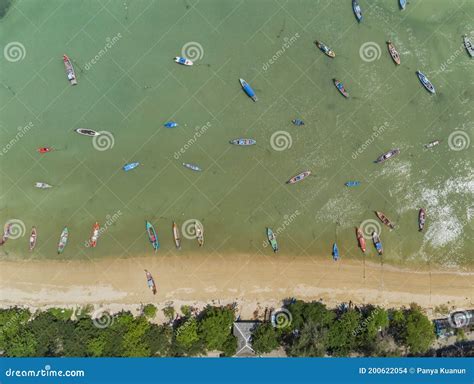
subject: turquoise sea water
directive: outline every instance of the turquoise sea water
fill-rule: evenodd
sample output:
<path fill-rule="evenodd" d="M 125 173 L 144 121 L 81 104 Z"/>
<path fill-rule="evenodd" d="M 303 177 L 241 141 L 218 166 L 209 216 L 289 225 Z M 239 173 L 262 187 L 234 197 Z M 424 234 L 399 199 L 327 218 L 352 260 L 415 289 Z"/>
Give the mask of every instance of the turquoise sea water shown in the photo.
<path fill-rule="evenodd" d="M 462 46 L 462 34 L 469 33 L 474 41 L 474 1 L 415 0 L 402 12 L 395 1 L 360 1 L 365 19 L 357 24 L 349 1 L 64 1 L 15 0 L 0 22 L 2 51 L 0 78 L 1 191 L 0 220 L 16 220 L 20 238 L 8 240 L 0 250 L 2 258 L 55 258 L 60 231 L 67 224 L 71 237 L 62 258 L 123 257 L 153 252 L 145 233 L 145 219 L 154 223 L 161 243 L 160 254 L 175 253 L 170 224 L 201 221 L 205 229 L 205 247 L 199 248 L 195 240 L 183 239 L 182 252 L 196 252 L 218 258 L 216 253 L 240 252 L 271 256 L 271 251 L 264 241 L 267 225 L 277 233 L 281 254 L 331 256 L 332 242 L 337 241 L 342 258 L 361 258 L 353 228 L 360 224 L 367 233 L 380 228 L 385 261 L 404 264 L 413 263 L 469 266 L 472 259 L 473 174 L 472 155 L 474 88 L 474 63 Z M 75 65 L 79 85 L 72 87 L 67 82 L 61 55 L 68 54 Z M 95 250 L 85 247 L 94 221 L 107 224 Z M 436 87 L 437 95 L 429 95 L 421 86 L 414 71 L 422 70 Z M 79 127 L 108 132 L 97 142 L 72 132 Z M 401 148 L 400 156 L 383 164 L 373 164 L 378 155 L 392 148 Z M 255 104 L 242 92 L 238 79 L 248 80 L 260 99 Z M 402 64 L 397 67 L 389 57 L 385 41 L 391 39 L 400 53 Z M 392 232 L 378 222 L 373 210 L 381 210 L 398 226 Z M 28 238 L 32 224 L 38 228 L 38 246 L 33 254 L 28 254 Z M 312 42 L 321 39 L 337 53 L 334 60 L 323 55 Z M 304 170 L 312 170 L 312 176 L 296 185 L 285 185 L 286 180 Z M 253 147 L 234 147 L 227 142 L 241 136 L 258 140 Z M 420 206 L 427 210 L 427 224 L 424 233 L 417 232 L 417 213 Z M 345 100 L 334 87 L 332 77 L 343 81 L 351 97 Z M 193 67 L 178 66 L 172 58 L 186 54 L 195 63 Z M 197 174 L 181 166 L 183 162 L 197 163 L 204 171 Z M 137 161 L 142 165 L 126 174 L 121 168 L 125 163 Z M 53 189 L 41 190 L 32 187 L 37 180 L 53 185 Z M 343 185 L 347 180 L 360 180 L 361 186 L 349 189 Z M 37 147 L 54 146 L 55 152 L 39 155 Z M 442 143 L 429 151 L 423 145 L 438 138 Z M 372 242 L 367 239 L 367 255 L 376 258 Z M 180 125 L 170 130 L 162 125 L 171 119 Z M 298 128 L 290 122 L 297 117 L 306 122 Z"/>

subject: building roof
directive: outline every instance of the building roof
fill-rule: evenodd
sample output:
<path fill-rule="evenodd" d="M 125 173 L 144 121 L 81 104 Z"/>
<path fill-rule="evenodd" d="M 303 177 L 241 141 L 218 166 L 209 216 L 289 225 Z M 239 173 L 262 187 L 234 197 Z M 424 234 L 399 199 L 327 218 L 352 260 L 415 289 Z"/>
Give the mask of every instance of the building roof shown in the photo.
<path fill-rule="evenodd" d="M 233 334 L 237 339 L 237 351 L 234 355 L 238 357 L 249 356 L 255 356 L 255 352 L 252 347 L 251 342 L 252 332 L 256 326 L 260 322 L 254 321 L 237 321 L 233 323 Z"/>

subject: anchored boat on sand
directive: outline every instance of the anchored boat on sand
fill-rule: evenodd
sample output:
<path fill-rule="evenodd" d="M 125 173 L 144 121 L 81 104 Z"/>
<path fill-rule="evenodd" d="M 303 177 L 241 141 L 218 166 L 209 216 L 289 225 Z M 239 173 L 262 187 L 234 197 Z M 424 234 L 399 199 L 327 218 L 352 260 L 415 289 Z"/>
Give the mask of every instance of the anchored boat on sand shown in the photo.
<path fill-rule="evenodd" d="M 151 289 L 153 294 L 155 295 L 157 290 L 156 291 L 156 286 L 153 278 L 150 272 L 145 269 L 146 276 L 148 288 Z"/>

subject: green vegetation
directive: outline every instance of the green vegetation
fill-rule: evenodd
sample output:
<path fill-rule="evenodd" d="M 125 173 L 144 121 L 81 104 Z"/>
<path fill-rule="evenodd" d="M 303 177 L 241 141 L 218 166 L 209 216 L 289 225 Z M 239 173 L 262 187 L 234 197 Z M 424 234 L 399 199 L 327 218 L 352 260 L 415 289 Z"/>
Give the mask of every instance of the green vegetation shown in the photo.
<path fill-rule="evenodd" d="M 267 323 L 261 323 L 256 329 L 253 333 L 252 338 L 252 344 L 254 351 L 258 354 L 268 353 L 278 348 L 279 346 L 278 336 L 276 330 L 271 324 Z"/>
<path fill-rule="evenodd" d="M 237 348 L 237 340 L 232 333 L 232 325 L 235 320 L 235 311 L 232 306 L 220 307 L 208 306 L 198 313 L 187 307 L 180 308 L 184 316 L 175 319 L 175 310 L 167 306 L 163 311 L 170 322 L 159 325 L 149 322 L 157 315 L 157 309 L 152 303 L 143 307 L 142 315 L 136 317 L 129 312 L 122 312 L 112 315 L 102 311 L 100 318 L 91 319 L 91 309 L 74 312 L 68 309 L 52 308 L 42 312 L 33 313 L 23 308 L 0 309 L 0 349 L 5 357 L 43 357 L 66 356 L 103 357 L 128 357 L 199 356 L 217 350 L 222 356 L 233 356 Z M 407 308 L 388 310 L 372 306 L 329 309 L 322 303 L 296 300 L 285 306 L 284 311 L 288 321 L 275 324 L 261 323 L 253 330 L 252 347 L 258 355 L 283 347 L 288 356 L 398 356 L 406 354 L 421 355 L 434 352 L 429 350 L 435 338 L 433 324 L 423 313 L 420 307 L 414 304 Z M 457 336 L 460 341 L 466 337 L 463 330 L 458 330 Z"/>
<path fill-rule="evenodd" d="M 152 304 L 148 304 L 143 307 L 143 315 L 148 318 L 151 319 L 155 317 L 156 316 L 157 308 Z"/>

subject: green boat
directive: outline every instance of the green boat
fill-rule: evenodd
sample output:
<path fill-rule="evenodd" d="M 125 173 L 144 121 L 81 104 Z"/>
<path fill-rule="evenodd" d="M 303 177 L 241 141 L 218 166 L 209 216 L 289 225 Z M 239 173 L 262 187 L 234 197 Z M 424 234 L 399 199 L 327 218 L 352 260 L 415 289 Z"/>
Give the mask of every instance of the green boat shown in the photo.
<path fill-rule="evenodd" d="M 151 223 L 147 221 L 146 222 L 146 230 L 149 240 L 153 247 L 156 253 L 160 246 L 158 239 L 155 229 Z"/>
<path fill-rule="evenodd" d="M 267 228 L 267 237 L 269 242 L 272 247 L 273 251 L 276 252 L 278 251 L 278 245 L 276 240 L 276 236 L 270 228 Z"/>
<path fill-rule="evenodd" d="M 60 236 L 60 240 L 59 240 L 57 252 L 59 254 L 63 253 L 64 249 L 66 246 L 68 239 L 69 232 L 67 227 L 64 227 L 64 228 Z"/>

